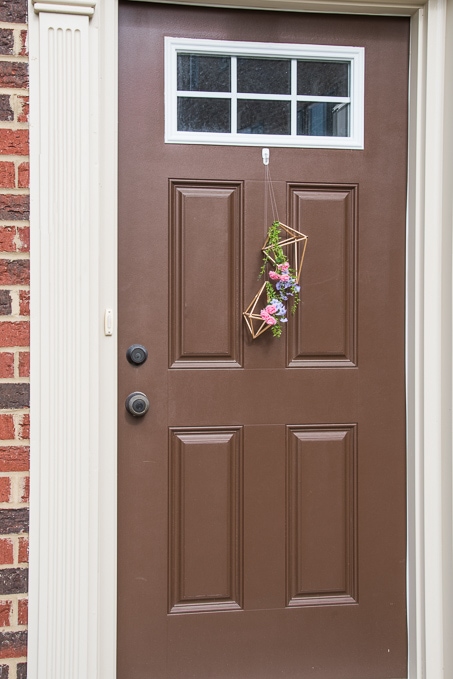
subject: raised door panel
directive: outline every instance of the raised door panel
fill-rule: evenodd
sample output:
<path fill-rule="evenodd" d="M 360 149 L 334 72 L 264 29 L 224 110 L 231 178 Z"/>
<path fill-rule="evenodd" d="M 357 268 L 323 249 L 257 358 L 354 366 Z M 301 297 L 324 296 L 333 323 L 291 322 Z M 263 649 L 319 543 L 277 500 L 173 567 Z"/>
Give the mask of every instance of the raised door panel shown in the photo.
<path fill-rule="evenodd" d="M 351 604 L 357 602 L 357 584 L 358 580 L 357 563 L 357 434 L 355 424 L 287 427 L 287 601 L 289 606 L 307 606 L 333 604 Z"/>
<path fill-rule="evenodd" d="M 226 428 L 228 429 L 170 430 L 169 491 L 169 613 L 187 613 L 204 611 L 240 609 L 242 605 L 242 495 L 243 489 L 242 468 L 242 428 Z"/>
<path fill-rule="evenodd" d="M 179 182 L 173 179 L 170 183 L 170 243 L 172 268 L 170 290 L 171 326 L 171 368 L 203 368 L 240 367 L 242 362 L 241 315 L 242 268 L 241 263 L 243 191 L 241 182 L 215 182 L 203 181 Z"/>
<path fill-rule="evenodd" d="M 294 367 L 354 367 L 357 362 L 357 220 L 358 186 L 288 184 L 289 224 L 308 235 L 308 255 L 305 260 L 302 278 L 301 305 L 297 316 L 289 325 L 288 341 L 289 351 L 289 366 Z"/>

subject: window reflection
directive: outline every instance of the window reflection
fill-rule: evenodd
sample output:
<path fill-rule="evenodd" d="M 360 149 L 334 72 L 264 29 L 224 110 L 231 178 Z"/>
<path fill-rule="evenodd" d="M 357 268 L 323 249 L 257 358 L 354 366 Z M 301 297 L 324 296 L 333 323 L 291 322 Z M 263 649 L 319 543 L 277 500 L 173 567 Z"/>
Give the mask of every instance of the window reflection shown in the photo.
<path fill-rule="evenodd" d="M 321 102 L 299 102 L 297 106 L 297 134 L 311 136 L 330 136 L 345 137 L 349 135 L 349 104 L 340 104 Z"/>

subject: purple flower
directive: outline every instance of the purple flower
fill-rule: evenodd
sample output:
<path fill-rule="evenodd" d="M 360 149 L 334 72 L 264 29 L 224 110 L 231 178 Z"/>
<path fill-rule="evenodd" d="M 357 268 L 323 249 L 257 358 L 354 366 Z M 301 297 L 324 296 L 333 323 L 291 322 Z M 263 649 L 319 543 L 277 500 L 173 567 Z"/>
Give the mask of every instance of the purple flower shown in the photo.
<path fill-rule="evenodd" d="M 286 308 L 284 304 L 279 300 L 275 298 L 271 300 L 271 304 L 274 306 L 276 311 L 273 313 L 275 313 L 280 316 L 285 316 L 286 314 Z"/>

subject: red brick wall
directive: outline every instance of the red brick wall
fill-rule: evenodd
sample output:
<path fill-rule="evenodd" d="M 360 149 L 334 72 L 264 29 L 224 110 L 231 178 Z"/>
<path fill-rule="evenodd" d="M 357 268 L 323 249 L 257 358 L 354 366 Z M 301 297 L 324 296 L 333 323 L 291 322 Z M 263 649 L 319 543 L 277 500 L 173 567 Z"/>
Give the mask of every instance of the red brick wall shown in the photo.
<path fill-rule="evenodd" d="M 27 673 L 26 648 L 28 557 L 29 433 L 29 215 L 28 99 L 27 0 L 0 0 L 0 679 L 24 679 Z"/>

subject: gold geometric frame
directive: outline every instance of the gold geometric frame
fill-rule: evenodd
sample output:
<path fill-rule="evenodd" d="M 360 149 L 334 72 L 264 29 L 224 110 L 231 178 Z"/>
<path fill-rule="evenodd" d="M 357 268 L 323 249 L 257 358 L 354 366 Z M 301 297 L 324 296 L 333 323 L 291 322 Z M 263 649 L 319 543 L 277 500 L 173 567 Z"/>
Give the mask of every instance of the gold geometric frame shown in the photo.
<path fill-rule="evenodd" d="M 287 238 L 279 242 L 279 247 L 281 247 L 285 253 L 291 269 L 296 273 L 295 283 L 299 283 L 303 265 L 308 238 L 306 235 L 280 222 L 279 227 L 287 234 Z M 255 339 L 262 334 L 272 326 L 266 323 L 256 311 L 258 304 L 264 293 L 265 300 L 260 309 L 265 307 L 267 302 L 266 289 L 266 283 L 263 283 L 260 289 L 244 312 L 243 315 L 253 339 Z M 275 246 L 268 245 L 269 237 L 267 237 L 264 243 L 262 250 L 268 261 L 275 266 L 278 265 L 272 255 Z"/>
<path fill-rule="evenodd" d="M 261 297 L 265 294 L 266 303 L 261 304 L 260 309 L 265 307 L 267 302 L 266 285 L 264 282 L 259 291 L 255 296 L 250 304 L 243 313 L 244 318 L 249 329 L 253 339 L 255 339 L 264 332 L 271 327 L 271 326 L 264 321 L 259 314 L 256 313 L 256 308 Z"/>
<path fill-rule="evenodd" d="M 299 283 L 301 273 L 308 239 L 308 237 L 300 232 L 280 222 L 279 223 L 279 227 L 288 234 L 289 237 L 279 242 L 279 245 L 284 251 L 286 247 L 289 251 L 292 247 L 292 256 L 288 253 L 287 258 L 291 268 L 296 272 L 296 283 Z M 270 254 L 275 246 L 267 245 L 269 237 L 267 237 L 262 249 L 263 252 L 272 263 L 276 266 L 276 262 Z"/>

